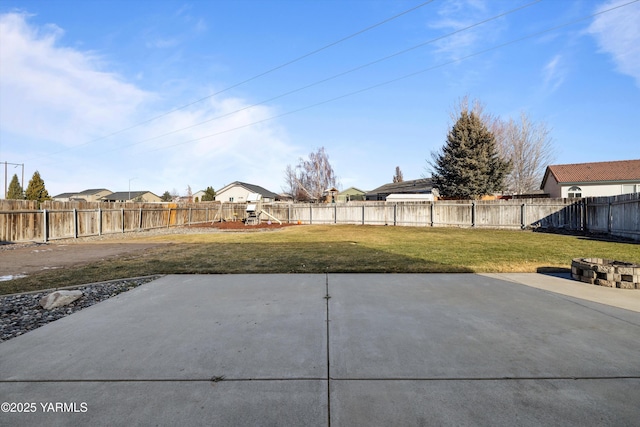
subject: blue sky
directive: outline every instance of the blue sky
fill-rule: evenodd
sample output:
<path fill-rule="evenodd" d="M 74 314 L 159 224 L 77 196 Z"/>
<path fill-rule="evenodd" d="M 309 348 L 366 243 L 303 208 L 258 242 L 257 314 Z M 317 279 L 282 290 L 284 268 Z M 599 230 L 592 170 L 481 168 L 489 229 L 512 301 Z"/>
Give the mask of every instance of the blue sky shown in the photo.
<path fill-rule="evenodd" d="M 436 0 L 422 6 L 424 0 L 354 0 L 124 1 L 0 0 L 0 162 L 25 163 L 25 181 L 38 169 L 51 195 L 93 188 L 148 190 L 158 193 L 221 187 L 236 180 L 257 184 L 277 193 L 283 189 L 285 167 L 324 145 L 343 189 L 354 186 L 367 191 L 391 181 L 396 166 L 400 166 L 406 180 L 424 177 L 430 153 L 444 145 L 453 107 L 464 96 L 480 100 L 488 112 L 506 119 L 526 112 L 533 121 L 547 123 L 556 148 L 555 164 L 640 158 L 640 1 L 585 19 L 580 19 L 633 0 L 544 0 L 539 2 L 484 0 Z M 521 9 L 467 30 L 463 28 L 527 5 Z M 16 172 L 21 169 L 9 166 L 9 178 Z M 384 21 L 414 7 L 394 20 Z"/>

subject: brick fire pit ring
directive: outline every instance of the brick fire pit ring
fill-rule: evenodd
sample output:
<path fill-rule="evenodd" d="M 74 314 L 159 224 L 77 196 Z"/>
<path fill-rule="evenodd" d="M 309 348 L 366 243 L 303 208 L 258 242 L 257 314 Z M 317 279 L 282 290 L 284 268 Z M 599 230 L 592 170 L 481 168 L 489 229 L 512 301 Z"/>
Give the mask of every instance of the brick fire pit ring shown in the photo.
<path fill-rule="evenodd" d="M 572 260 L 572 275 L 573 279 L 587 283 L 602 286 L 624 289 L 640 289 L 640 265 L 620 261 L 598 258 L 577 258 Z"/>

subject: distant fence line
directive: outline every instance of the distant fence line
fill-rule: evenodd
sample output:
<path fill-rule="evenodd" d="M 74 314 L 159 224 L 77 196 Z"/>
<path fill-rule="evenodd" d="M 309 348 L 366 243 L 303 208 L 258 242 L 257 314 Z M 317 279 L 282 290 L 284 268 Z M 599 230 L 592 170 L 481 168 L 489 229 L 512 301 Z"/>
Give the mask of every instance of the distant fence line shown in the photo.
<path fill-rule="evenodd" d="M 621 196 L 578 199 L 544 199 L 476 201 L 398 202 L 354 202 L 331 204 L 305 204 L 279 203 L 263 204 L 262 209 L 283 222 L 309 224 L 350 224 L 373 225 L 526 229 L 535 228 L 593 232 L 640 240 L 640 193 Z M 44 202 L 39 210 L 34 202 L 2 200 L 0 204 L 0 241 L 44 241 L 181 226 L 225 220 L 243 220 L 246 216 L 246 205 L 242 203 L 205 202 L 185 205 L 169 203 L 98 203 L 76 202 Z"/>

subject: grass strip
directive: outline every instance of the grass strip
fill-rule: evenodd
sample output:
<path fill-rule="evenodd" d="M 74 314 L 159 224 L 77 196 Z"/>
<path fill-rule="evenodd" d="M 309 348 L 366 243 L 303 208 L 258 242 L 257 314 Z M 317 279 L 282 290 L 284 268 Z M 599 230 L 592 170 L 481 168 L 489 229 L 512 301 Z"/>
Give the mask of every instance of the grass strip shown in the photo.
<path fill-rule="evenodd" d="M 0 283 L 0 294 L 29 291 L 131 277 L 158 274 L 299 273 L 427 273 L 563 271 L 569 269 L 573 257 L 599 257 L 640 263 L 640 245 L 632 243 L 599 241 L 585 237 L 505 230 L 335 225 L 324 225 L 291 227 L 275 231 L 250 233 L 232 232 L 156 236 L 134 239 L 139 242 L 173 242 L 138 254 L 130 254 L 113 259 L 90 263 L 79 267 L 46 271 L 23 278 Z"/>

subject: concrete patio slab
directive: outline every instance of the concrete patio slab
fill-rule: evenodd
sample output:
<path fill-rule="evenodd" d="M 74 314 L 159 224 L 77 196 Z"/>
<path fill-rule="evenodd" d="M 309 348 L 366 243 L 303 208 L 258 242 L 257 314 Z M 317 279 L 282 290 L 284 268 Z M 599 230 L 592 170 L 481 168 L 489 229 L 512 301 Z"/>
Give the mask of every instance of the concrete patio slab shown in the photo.
<path fill-rule="evenodd" d="M 526 273 L 483 273 L 482 276 L 495 278 L 501 280 L 505 280 L 567 296 L 574 297 L 579 299 L 620 308 L 636 312 L 640 312 L 640 291 L 636 290 L 611 288 L 602 286 L 598 286 L 576 281 L 572 279 L 570 273 L 548 274 Z"/>
<path fill-rule="evenodd" d="M 531 287 L 521 286 L 487 277 L 469 274 L 395 275 L 334 275 L 329 280 L 330 312 L 331 377 L 344 379 L 427 378 L 515 378 L 640 376 L 640 315 L 602 305 L 601 310 L 593 310 Z M 635 324 L 619 319 L 623 315 L 635 315 Z"/>
<path fill-rule="evenodd" d="M 334 425 L 511 425 L 633 425 L 640 413 L 640 313 L 522 284 L 519 280 L 470 274 L 321 274 L 313 275 L 253 275 L 167 276 L 19 337 L 0 344 L 0 402 L 35 403 L 36 413 L 0 412 L 0 425 L 24 426 L 39 425 Z M 51 411 L 49 404 L 67 405 L 73 412 Z"/>
<path fill-rule="evenodd" d="M 36 402 L 36 411 L 32 413 L 0 413 L 0 425 L 11 426 L 218 426 L 274 426 L 278 425 L 327 427 L 328 423 L 327 382 L 310 380 L 292 381 L 227 381 L 215 383 L 208 381 L 165 381 L 145 382 L 135 381 L 113 382 L 80 382 L 8 383 L 0 384 L 2 401 Z M 48 403 L 73 403 L 75 412 L 65 412 Z"/>
<path fill-rule="evenodd" d="M 640 386 L 640 379 L 568 380 L 492 380 L 480 381 L 470 380 L 424 381 L 401 380 L 387 381 L 333 381 L 331 385 L 331 426 L 338 426 L 527 426 L 638 426 L 637 390 Z"/>
<path fill-rule="evenodd" d="M 109 380 L 208 379 L 214 377 L 253 379 L 266 378 L 326 378 L 326 279 L 324 275 L 244 275 L 210 276 L 177 275 L 167 276 L 45 326 L 0 346 L 0 379 L 21 380 L 98 379 Z"/>

